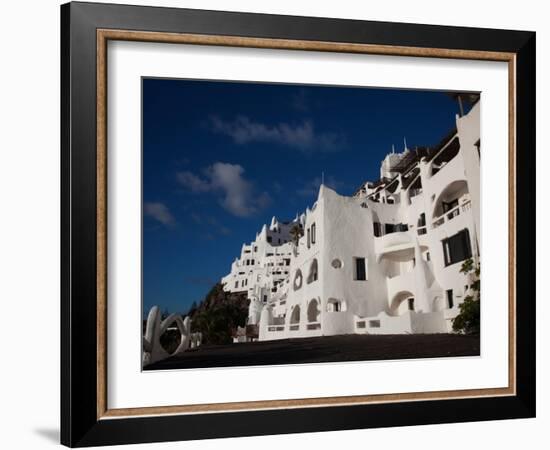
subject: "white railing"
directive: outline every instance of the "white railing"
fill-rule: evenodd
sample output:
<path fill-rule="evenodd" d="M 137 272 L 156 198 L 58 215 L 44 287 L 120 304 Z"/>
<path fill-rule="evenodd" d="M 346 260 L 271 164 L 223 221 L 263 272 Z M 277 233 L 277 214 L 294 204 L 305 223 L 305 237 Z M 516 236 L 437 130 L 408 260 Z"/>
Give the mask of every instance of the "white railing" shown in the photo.
<path fill-rule="evenodd" d="M 442 215 L 436 218 L 432 223 L 434 229 L 438 227 L 460 215 L 461 212 L 465 212 L 471 208 L 471 200 L 467 200 L 461 204 L 456 206 Z"/>

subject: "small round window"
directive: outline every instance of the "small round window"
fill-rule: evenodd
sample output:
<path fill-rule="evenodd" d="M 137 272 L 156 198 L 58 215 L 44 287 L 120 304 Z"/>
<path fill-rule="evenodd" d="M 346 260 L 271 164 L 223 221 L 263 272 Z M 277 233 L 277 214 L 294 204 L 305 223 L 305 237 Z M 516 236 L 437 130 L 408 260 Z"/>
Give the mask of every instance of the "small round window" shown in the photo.
<path fill-rule="evenodd" d="M 343 264 L 342 263 L 340 259 L 336 258 L 334 259 L 333 259 L 331 264 L 333 268 L 339 269 L 340 268 L 341 268 Z"/>

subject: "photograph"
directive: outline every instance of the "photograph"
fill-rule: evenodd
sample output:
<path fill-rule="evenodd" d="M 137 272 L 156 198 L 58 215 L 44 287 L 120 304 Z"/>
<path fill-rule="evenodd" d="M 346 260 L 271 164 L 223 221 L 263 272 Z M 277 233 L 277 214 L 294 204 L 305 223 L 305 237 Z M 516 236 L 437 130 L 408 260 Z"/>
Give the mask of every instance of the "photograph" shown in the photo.
<path fill-rule="evenodd" d="M 250 81 L 184 79 L 143 77 L 141 81 L 142 207 L 142 369 L 146 371 L 183 369 L 480 356 L 481 235 L 480 230 L 480 130 L 481 92 L 448 91 L 351 86 L 262 83 Z"/>
<path fill-rule="evenodd" d="M 32 227 L 23 240 L 12 239 L 25 269 L 29 255 L 21 245 L 36 236 L 36 207 L 52 209 L 59 223 L 59 360 L 45 352 L 60 391 L 59 441 L 69 447 L 189 442 L 208 446 L 245 437 L 276 448 L 287 437 L 291 447 L 312 447 L 310 440 L 321 434 L 320 447 L 350 444 L 339 438 L 327 444 L 331 430 L 373 445 L 422 443 L 422 429 L 443 430 L 432 442 L 464 446 L 447 423 L 474 442 L 492 446 L 497 435 L 506 448 L 518 445 L 530 426 L 525 420 L 537 416 L 536 317 L 536 259 L 536 122 L 537 24 L 518 8 L 508 16 L 460 7 L 450 19 L 432 6 L 415 5 L 413 14 L 380 4 L 388 14 L 377 14 L 370 6 L 345 15 L 338 8 L 327 11 L 281 7 L 261 10 L 256 4 L 233 10 L 180 4 L 151 6 L 72 2 L 60 6 L 55 49 L 60 59 L 59 128 L 60 158 L 49 158 L 58 168 L 46 170 L 44 163 L 10 165 L 38 170 L 53 181 L 60 174 L 59 211 L 29 184 L 29 201 L 21 203 L 32 217 L 10 221 L 18 228 Z M 28 63 L 17 75 L 32 74 L 25 90 L 36 86 L 36 70 Z M 18 280 L 16 289 L 45 284 Z M 22 117 L 27 117 L 28 103 L 18 98 Z M 18 132 L 16 150 L 30 133 Z M 53 264 L 48 256 L 36 272 Z M 43 55 L 29 48 L 19 55 Z M 54 92 L 39 81 L 41 92 Z"/>

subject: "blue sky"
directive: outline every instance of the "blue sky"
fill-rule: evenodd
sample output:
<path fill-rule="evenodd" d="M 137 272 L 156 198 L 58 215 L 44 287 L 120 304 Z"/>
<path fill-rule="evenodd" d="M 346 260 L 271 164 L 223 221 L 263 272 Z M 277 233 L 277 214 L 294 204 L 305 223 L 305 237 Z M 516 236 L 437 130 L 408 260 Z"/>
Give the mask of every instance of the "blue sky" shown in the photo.
<path fill-rule="evenodd" d="M 173 312 L 185 312 L 194 301 L 200 301 L 216 281 L 228 272 L 243 243 L 253 240 L 257 231 L 274 216 L 284 220 L 292 219 L 315 201 L 322 173 L 326 183 L 342 194 L 351 195 L 364 180 L 378 180 L 380 162 L 395 144 L 396 151 L 402 151 L 404 137 L 409 148 L 434 145 L 455 125 L 456 102 L 444 93 L 406 90 L 158 79 L 143 79 L 143 289 L 144 315 L 154 304 Z"/>

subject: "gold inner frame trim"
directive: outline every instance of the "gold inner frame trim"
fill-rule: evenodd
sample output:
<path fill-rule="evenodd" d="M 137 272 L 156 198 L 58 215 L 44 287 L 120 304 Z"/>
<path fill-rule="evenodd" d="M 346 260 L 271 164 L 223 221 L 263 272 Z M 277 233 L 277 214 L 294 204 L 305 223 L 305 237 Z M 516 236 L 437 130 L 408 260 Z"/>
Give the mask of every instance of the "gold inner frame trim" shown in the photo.
<path fill-rule="evenodd" d="M 516 394 L 516 246 L 516 203 L 515 140 L 516 118 L 515 106 L 516 90 L 516 53 L 452 49 L 396 46 L 318 41 L 311 41 L 196 34 L 169 33 L 108 29 L 97 29 L 97 90 L 96 94 L 97 106 L 97 308 L 97 419 L 114 419 L 124 417 L 229 412 L 236 411 L 338 406 L 409 401 L 438 400 L 481 397 L 512 396 Z M 274 49 L 368 54 L 378 55 L 481 60 L 507 62 L 509 77 L 509 143 L 508 147 L 509 167 L 508 173 L 509 223 L 508 241 L 509 249 L 509 327 L 508 352 L 509 358 L 508 387 L 497 388 L 348 396 L 201 404 L 109 409 L 107 403 L 107 204 L 107 46 L 108 40 L 129 41 Z"/>

